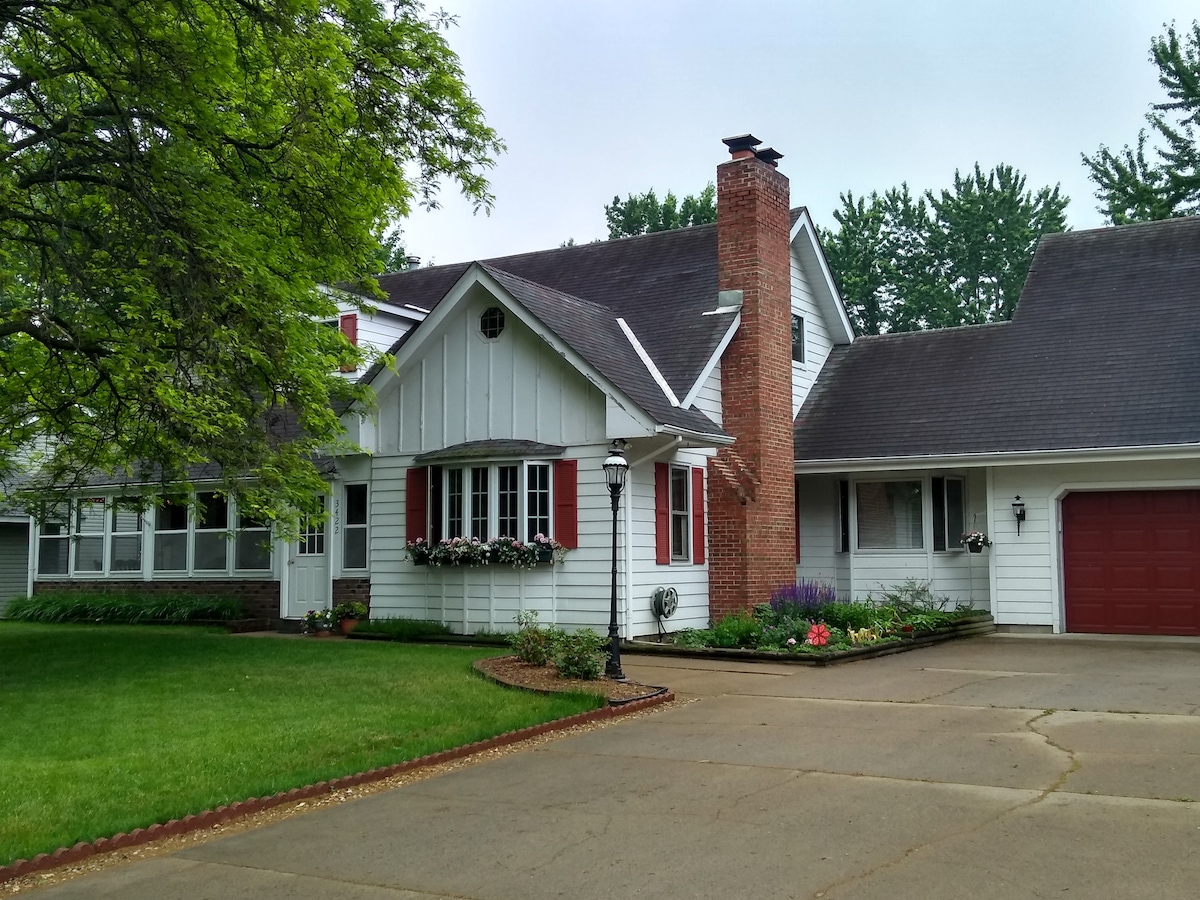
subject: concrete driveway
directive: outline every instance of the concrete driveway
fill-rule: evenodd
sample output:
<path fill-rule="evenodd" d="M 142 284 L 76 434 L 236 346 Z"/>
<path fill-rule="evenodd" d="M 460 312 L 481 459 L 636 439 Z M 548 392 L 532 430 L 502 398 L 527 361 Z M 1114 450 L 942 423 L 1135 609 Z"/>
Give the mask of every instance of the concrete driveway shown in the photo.
<path fill-rule="evenodd" d="M 828 669 L 627 657 L 625 670 L 638 680 L 669 685 L 694 702 L 197 847 L 36 892 L 36 897 L 138 900 L 267 897 L 373 900 L 579 898 L 807 898 L 961 900 L 1196 898 L 1200 888 L 1200 644 L 1166 642 L 1094 642 L 993 636 Z"/>

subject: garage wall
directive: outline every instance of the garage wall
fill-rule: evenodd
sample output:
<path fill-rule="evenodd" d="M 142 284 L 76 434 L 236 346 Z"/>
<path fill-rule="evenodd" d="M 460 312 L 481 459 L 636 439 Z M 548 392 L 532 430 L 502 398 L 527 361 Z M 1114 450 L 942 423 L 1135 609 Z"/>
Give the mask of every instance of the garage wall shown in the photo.
<path fill-rule="evenodd" d="M 0 616 L 9 601 L 16 596 L 25 597 L 28 589 L 28 524 L 0 523 Z"/>
<path fill-rule="evenodd" d="M 998 625 L 1030 625 L 1048 627 L 1059 633 L 1064 629 L 1061 580 L 1059 499 L 1070 490 L 1182 488 L 1200 487 L 1200 460 L 1161 460 L 1115 463 L 1085 463 L 993 468 L 989 534 L 993 541 L 993 614 Z M 1026 518 L 1018 538 L 1011 505 L 1017 494 L 1026 505 Z"/>

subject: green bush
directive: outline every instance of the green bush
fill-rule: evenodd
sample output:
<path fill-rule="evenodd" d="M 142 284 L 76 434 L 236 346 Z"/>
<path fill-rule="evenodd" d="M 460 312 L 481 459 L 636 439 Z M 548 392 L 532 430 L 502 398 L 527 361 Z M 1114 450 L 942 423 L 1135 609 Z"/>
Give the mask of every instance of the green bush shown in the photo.
<path fill-rule="evenodd" d="M 556 630 L 552 633 L 551 646 L 551 655 L 561 677 L 594 680 L 600 678 L 609 655 L 607 651 L 607 639 L 588 628 L 570 633 Z"/>
<path fill-rule="evenodd" d="M 508 641 L 510 647 L 519 660 L 528 664 L 538 666 L 545 666 L 550 660 L 554 630 L 542 628 L 538 623 L 538 615 L 535 609 L 519 612 L 514 618 L 519 630 L 509 636 Z"/>
<path fill-rule="evenodd" d="M 848 629 L 858 629 L 872 627 L 878 618 L 878 612 L 873 606 L 860 603 L 833 602 L 821 607 L 821 621 L 831 627 L 844 631 Z"/>
<path fill-rule="evenodd" d="M 232 620 L 246 617 L 242 601 L 234 597 L 210 597 L 180 594 L 154 596 L 132 593 L 45 592 L 11 601 L 5 611 L 6 617 L 12 620 L 43 623 L 92 622 L 113 624 L 179 623 L 201 620 Z"/>
<path fill-rule="evenodd" d="M 739 611 L 726 616 L 715 622 L 710 629 L 711 640 L 708 646 L 723 648 L 752 647 L 757 646 L 762 632 L 762 627 L 758 620 L 748 611 Z"/>
<path fill-rule="evenodd" d="M 360 623 L 356 630 L 356 634 L 376 634 L 387 635 L 394 641 L 405 642 L 431 636 L 452 634 L 452 630 L 440 622 L 432 620 L 412 619 L 401 617 L 390 617 L 386 618 L 373 618 Z"/>

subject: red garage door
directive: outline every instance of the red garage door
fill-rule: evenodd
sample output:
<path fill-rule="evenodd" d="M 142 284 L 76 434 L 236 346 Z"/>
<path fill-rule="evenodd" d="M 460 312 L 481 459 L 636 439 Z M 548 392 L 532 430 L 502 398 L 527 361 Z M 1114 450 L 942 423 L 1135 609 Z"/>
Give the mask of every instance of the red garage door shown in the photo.
<path fill-rule="evenodd" d="M 1065 611 L 1067 632 L 1126 634 L 1200 635 L 1200 491 L 1138 491 L 1082 492 L 1068 494 L 1062 501 Z"/>

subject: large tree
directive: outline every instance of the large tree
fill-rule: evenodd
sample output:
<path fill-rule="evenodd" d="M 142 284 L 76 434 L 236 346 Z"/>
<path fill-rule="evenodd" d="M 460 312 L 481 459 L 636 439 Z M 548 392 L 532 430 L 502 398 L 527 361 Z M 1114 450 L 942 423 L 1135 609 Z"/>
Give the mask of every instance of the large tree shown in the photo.
<path fill-rule="evenodd" d="M 362 389 L 335 375 L 341 365 L 357 365 L 359 353 L 334 330 L 313 324 L 336 312 L 325 285 L 358 281 L 368 293 L 378 286 L 361 278 L 379 270 L 380 236 L 416 202 L 433 203 L 438 183 L 449 178 L 479 205 L 492 201 L 483 174 L 502 147 L 464 83 L 458 61 L 441 33 L 444 23 L 411 0 L 289 0 L 13 0 L 0 5 L 0 477 L 23 470 L 28 496 L 49 497 L 98 472 L 183 480 L 194 464 L 216 464 L 228 488 L 267 514 L 286 518 L 319 484 L 311 456 L 337 446 L 341 432 L 333 404 L 367 399 Z"/>
<path fill-rule="evenodd" d="M 663 200 L 659 201 L 653 189 L 638 195 L 631 194 L 623 201 L 615 195 L 613 201 L 604 208 L 609 231 L 609 239 L 614 239 L 668 230 L 688 226 L 716 222 L 715 185 L 710 183 L 697 195 L 687 195 L 680 202 L 673 192 L 668 192 Z"/>
<path fill-rule="evenodd" d="M 1007 320 L 1012 314 L 1039 239 L 1045 234 L 1064 230 L 1067 198 L 1060 195 L 1058 187 L 1027 191 L 1025 177 L 1011 166 L 999 165 L 985 174 L 977 164 L 966 176 L 956 171 L 952 188 L 914 196 L 906 184 L 879 194 L 855 197 L 851 192 L 841 195 L 841 207 L 833 214 L 839 228 L 821 232 L 825 251 L 852 321 L 860 333 L 903 331 Z"/>
<path fill-rule="evenodd" d="M 1152 132 L 1161 144 L 1147 153 L 1148 134 L 1144 128 L 1140 131 L 1134 149 L 1127 145 L 1116 154 L 1103 145 L 1094 156 L 1082 156 L 1090 178 L 1096 183 L 1101 212 L 1114 224 L 1154 220 L 1200 214 L 1200 23 L 1193 22 L 1191 31 L 1180 34 L 1172 24 L 1163 35 L 1151 39 L 1150 58 L 1159 71 L 1158 79 L 1168 98 L 1166 102 L 1155 104 L 1146 117 Z"/>

